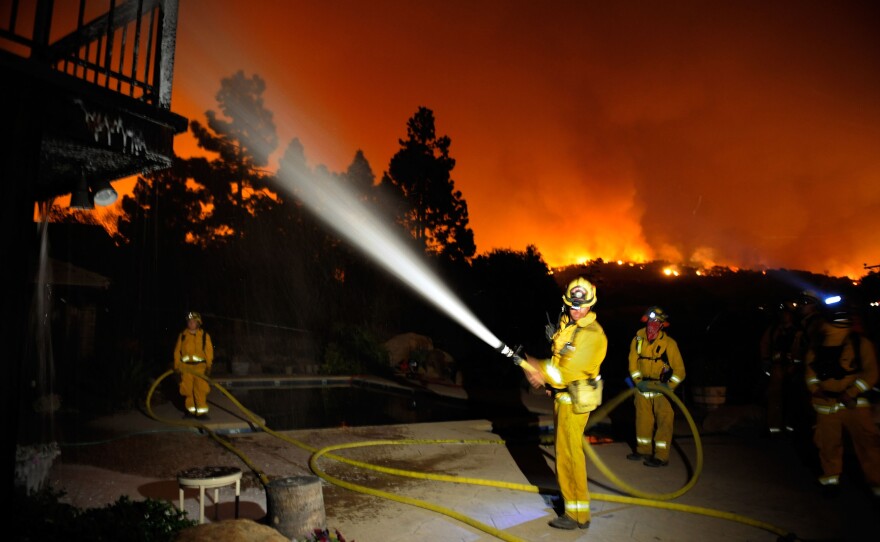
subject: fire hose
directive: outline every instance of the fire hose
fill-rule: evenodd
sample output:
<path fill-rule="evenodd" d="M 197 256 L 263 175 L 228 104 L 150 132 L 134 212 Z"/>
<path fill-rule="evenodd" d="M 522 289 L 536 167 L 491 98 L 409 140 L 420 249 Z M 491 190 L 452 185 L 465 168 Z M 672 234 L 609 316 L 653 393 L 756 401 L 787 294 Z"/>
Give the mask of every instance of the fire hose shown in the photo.
<path fill-rule="evenodd" d="M 326 458 L 356 467 L 392 475 L 443 482 L 486 486 L 540 494 L 541 488 L 533 485 L 397 469 L 351 459 L 332 453 L 338 450 L 374 446 L 463 444 L 467 445 L 505 445 L 507 441 L 488 439 L 415 439 L 366 441 L 331 446 L 319 449 L 267 427 L 259 417 L 244 406 L 222 386 L 207 376 L 193 373 L 205 380 L 233 402 L 254 426 L 275 437 L 312 453 L 308 465 L 316 475 L 330 483 L 354 491 L 418 507 L 448 516 L 502 540 L 513 542 L 528 542 L 522 539 L 448 508 L 425 501 L 383 491 L 341 480 L 328 474 L 319 467 L 319 460 Z M 696 465 L 692 475 L 685 485 L 671 493 L 653 494 L 634 488 L 615 475 L 601 460 L 585 437 L 583 441 L 584 450 L 592 463 L 620 489 L 632 496 L 592 493 L 592 499 L 698 514 L 741 523 L 777 534 L 780 541 L 798 541 L 794 534 L 771 524 L 736 514 L 702 507 L 668 502 L 686 492 L 694 486 L 702 470 L 703 452 L 698 430 L 685 404 L 670 390 L 658 385 L 656 390 L 668 397 L 683 413 L 694 436 L 696 447 Z M 196 420 L 182 421 L 159 418 L 152 410 L 151 398 L 159 383 L 174 372 L 170 370 L 158 377 L 149 389 L 146 400 L 146 408 L 150 416 L 158 421 L 172 425 L 197 426 L 221 445 L 240 458 L 254 473 L 264 486 L 270 482 L 269 477 L 242 452 L 231 443 Z M 597 424 L 634 393 L 634 388 L 625 391 L 608 401 L 591 415 L 587 429 Z M 517 354 L 510 350 L 512 356 Z"/>

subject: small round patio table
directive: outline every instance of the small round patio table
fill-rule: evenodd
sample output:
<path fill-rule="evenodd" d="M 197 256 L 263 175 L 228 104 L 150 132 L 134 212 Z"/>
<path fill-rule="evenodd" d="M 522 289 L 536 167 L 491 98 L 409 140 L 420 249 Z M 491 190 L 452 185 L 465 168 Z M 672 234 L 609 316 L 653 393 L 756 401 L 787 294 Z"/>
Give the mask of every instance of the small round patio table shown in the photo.
<path fill-rule="evenodd" d="M 208 466 L 187 469 L 178 473 L 177 477 L 179 488 L 179 498 L 180 510 L 184 510 L 184 489 L 189 488 L 199 488 L 199 524 L 204 523 L 204 513 L 205 489 L 214 489 L 213 501 L 215 506 L 214 520 L 218 519 L 219 505 L 219 487 L 235 484 L 235 518 L 239 517 L 240 485 L 242 474 L 241 469 L 235 467 L 219 466 Z"/>

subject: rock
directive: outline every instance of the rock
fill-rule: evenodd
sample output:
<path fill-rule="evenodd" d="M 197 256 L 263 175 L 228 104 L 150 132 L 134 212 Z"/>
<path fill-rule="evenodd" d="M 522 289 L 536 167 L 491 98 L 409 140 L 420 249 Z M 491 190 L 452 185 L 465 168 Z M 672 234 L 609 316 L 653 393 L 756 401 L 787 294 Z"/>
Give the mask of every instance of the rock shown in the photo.
<path fill-rule="evenodd" d="M 263 525 L 249 519 L 233 519 L 213 523 L 203 524 L 180 531 L 175 539 L 175 542 L 291 542 L 288 538 L 269 526 Z"/>
<path fill-rule="evenodd" d="M 433 349 L 433 343 L 430 337 L 425 336 L 410 332 L 397 335 L 385 342 L 383 346 L 386 348 L 389 354 L 389 363 L 391 367 L 397 367 L 401 362 L 410 360 L 414 352 L 421 351 L 428 351 Z"/>
<path fill-rule="evenodd" d="M 430 378 L 455 381 L 455 361 L 449 353 L 438 349 L 433 349 L 426 353 L 424 365 L 427 377 Z"/>

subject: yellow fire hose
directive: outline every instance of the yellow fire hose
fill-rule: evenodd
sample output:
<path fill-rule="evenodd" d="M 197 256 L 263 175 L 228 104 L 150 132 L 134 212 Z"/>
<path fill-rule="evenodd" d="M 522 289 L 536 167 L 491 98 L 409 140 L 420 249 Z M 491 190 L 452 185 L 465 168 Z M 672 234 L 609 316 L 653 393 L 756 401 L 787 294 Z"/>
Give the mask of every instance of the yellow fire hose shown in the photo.
<path fill-rule="evenodd" d="M 315 474 L 330 483 L 350 490 L 415 506 L 446 515 L 502 540 L 514 542 L 528 542 L 448 508 L 428 502 L 378 490 L 344 481 L 329 475 L 318 466 L 318 461 L 323 457 L 360 468 L 399 476 L 445 482 L 487 486 L 534 493 L 542 492 L 538 486 L 450 475 L 434 474 L 390 468 L 351 459 L 330 453 L 337 450 L 371 446 L 456 444 L 479 445 L 506 445 L 504 440 L 433 439 L 379 440 L 336 445 L 318 449 L 271 429 L 224 388 L 207 376 L 191 372 L 205 380 L 231 400 L 252 423 L 266 433 L 310 452 L 309 466 Z M 601 460 L 585 437 L 584 448 L 590 460 L 608 479 L 632 497 L 611 494 L 591 493 L 591 499 L 692 513 L 733 521 L 765 530 L 778 535 L 780 540 L 797 540 L 794 534 L 773 525 L 736 514 L 702 507 L 666 502 L 680 496 L 693 487 L 702 471 L 703 459 L 702 443 L 694 420 L 681 400 L 667 388 L 658 386 L 651 389 L 662 393 L 676 404 L 685 417 L 693 434 L 696 450 L 696 464 L 692 475 L 685 485 L 671 493 L 653 494 L 634 488 L 615 475 Z M 160 418 L 152 411 L 151 402 L 152 396 L 159 383 L 175 371 L 169 370 L 158 378 L 149 389 L 146 400 L 146 409 L 151 417 L 166 424 L 182 426 L 197 426 L 238 457 L 256 474 L 263 485 L 270 483 L 269 477 L 243 453 L 229 442 L 197 421 L 185 421 Z M 594 426 L 635 392 L 634 388 L 622 392 L 593 413 L 587 428 Z"/>

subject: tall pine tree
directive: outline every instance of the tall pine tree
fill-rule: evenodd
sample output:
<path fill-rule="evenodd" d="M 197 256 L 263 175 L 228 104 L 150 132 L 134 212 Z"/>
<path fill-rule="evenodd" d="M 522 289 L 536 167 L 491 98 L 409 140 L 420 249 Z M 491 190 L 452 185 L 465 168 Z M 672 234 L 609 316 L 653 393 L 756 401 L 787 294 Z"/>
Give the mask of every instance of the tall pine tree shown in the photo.
<path fill-rule="evenodd" d="M 448 155 L 451 142 L 449 136 L 436 136 L 434 113 L 426 107 L 419 107 L 418 111 L 407 121 L 407 138 L 399 141 L 401 148 L 391 159 L 388 170 L 383 176 L 381 184 L 385 197 L 392 201 L 396 220 L 427 252 L 450 262 L 467 262 L 476 252 L 473 233 L 469 226 L 467 204 L 460 191 L 456 190 L 451 174 L 456 162 Z"/>

